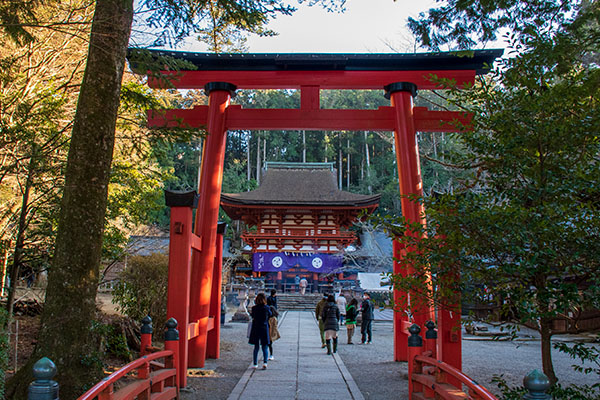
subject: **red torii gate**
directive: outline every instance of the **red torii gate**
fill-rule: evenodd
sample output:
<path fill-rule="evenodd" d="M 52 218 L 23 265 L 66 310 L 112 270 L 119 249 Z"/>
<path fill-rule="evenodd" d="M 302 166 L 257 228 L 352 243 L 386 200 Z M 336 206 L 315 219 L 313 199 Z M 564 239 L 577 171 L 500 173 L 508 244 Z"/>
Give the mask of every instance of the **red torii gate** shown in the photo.
<path fill-rule="evenodd" d="M 423 192 L 416 135 L 416 131 L 441 132 L 455 131 L 453 120 L 468 124 L 469 117 L 457 112 L 433 111 L 412 105 L 417 89 L 438 89 L 432 77 L 454 80 L 459 85 L 472 84 L 476 75 L 487 72 L 485 68 L 502 54 L 502 50 L 481 50 L 462 57 L 449 53 L 398 54 L 217 54 L 151 51 L 157 55 L 184 59 L 195 64 L 198 70 L 165 72 L 172 87 L 183 89 L 204 88 L 209 98 L 209 105 L 183 110 L 149 111 L 149 125 L 153 127 L 174 127 L 205 128 L 208 134 L 204 145 L 200 177 L 200 202 L 196 215 L 194 233 L 191 232 L 193 199 L 178 197 L 167 201 L 172 208 L 167 316 L 178 319 L 180 330 L 180 384 L 186 386 L 186 367 L 203 367 L 206 357 L 219 358 L 220 281 L 221 277 L 217 235 L 217 224 L 227 130 L 377 130 L 394 132 L 402 211 L 407 220 L 425 225 L 424 212 L 421 203 L 408 199 L 410 195 L 422 196 Z M 383 89 L 392 106 L 371 110 L 320 109 L 320 89 Z M 246 109 L 229 103 L 236 89 L 298 89 L 301 93 L 300 109 Z M 438 359 L 460 369 L 462 365 L 460 328 L 460 310 L 438 310 Z M 404 313 L 394 312 L 394 360 L 408 361 L 407 337 L 408 318 Z M 429 305 L 413 311 L 413 322 L 423 327 L 426 321 L 434 319 L 434 311 Z M 394 273 L 406 275 L 414 272 L 411 266 L 403 270 L 398 262 L 394 262 Z M 164 87 L 164 80 L 149 75 L 149 86 Z M 401 260 L 403 251 L 394 240 L 394 256 Z M 397 291 L 393 294 L 396 300 L 407 295 Z"/>

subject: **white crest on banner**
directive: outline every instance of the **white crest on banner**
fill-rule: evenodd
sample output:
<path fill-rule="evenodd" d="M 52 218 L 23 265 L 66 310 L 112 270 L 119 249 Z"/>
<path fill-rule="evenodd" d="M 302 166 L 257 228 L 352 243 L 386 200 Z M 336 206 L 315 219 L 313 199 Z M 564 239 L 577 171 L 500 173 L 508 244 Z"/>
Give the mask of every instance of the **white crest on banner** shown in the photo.
<path fill-rule="evenodd" d="M 315 257 L 312 261 L 312 265 L 314 268 L 319 269 L 323 266 L 323 262 L 321 258 L 317 257 Z"/>
<path fill-rule="evenodd" d="M 277 256 L 273 258 L 271 262 L 272 264 L 275 268 L 279 268 L 282 266 L 283 262 L 282 258 L 279 256 Z"/>

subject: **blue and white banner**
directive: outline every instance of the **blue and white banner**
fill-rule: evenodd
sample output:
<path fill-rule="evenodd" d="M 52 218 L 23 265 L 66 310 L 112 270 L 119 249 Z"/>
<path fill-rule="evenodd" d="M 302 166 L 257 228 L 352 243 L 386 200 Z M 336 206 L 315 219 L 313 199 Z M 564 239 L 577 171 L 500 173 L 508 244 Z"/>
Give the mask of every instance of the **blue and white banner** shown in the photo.
<path fill-rule="evenodd" d="M 253 254 L 253 271 L 267 272 L 280 271 L 285 271 L 296 266 L 312 272 L 323 273 L 329 273 L 338 271 L 342 269 L 342 256 L 335 254 L 307 253 L 278 252 L 274 253 L 268 252 L 259 252 Z"/>

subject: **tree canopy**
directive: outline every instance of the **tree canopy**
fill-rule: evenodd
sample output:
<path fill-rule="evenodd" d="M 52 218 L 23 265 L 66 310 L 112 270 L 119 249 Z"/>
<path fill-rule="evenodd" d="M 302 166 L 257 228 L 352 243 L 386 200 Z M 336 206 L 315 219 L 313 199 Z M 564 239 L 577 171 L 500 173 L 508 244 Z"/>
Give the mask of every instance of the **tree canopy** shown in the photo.
<path fill-rule="evenodd" d="M 450 1 L 409 22 L 410 26 L 426 46 L 436 49 L 444 44 L 459 49 L 472 47 L 478 42 L 492 40 L 504 27 L 510 30 L 505 34 L 510 54 L 495 67 L 494 72 L 466 91 L 445 81 L 453 90 L 451 98 L 454 104 L 473 114 L 472 127 L 454 136 L 458 145 L 448 156 L 447 162 L 468 173 L 458 190 L 425 198 L 428 226 L 424 229 L 396 219 L 380 222 L 398 233 L 397 223 L 418 234 L 403 236 L 404 243 L 419 249 L 405 260 L 420 266 L 418 275 L 395 281 L 402 287 L 417 283 L 439 303 L 453 304 L 454 292 L 476 295 L 482 301 L 493 297 L 515 321 L 535 324 L 540 332 L 543 370 L 554 383 L 557 379 L 551 359 L 552 320 L 557 317 L 574 319 L 583 310 L 599 307 L 598 281 L 600 220 L 598 216 L 600 133 L 600 70 L 593 60 L 600 49 L 600 10 L 597 2 L 509 1 Z M 455 276 L 460 266 L 461 281 L 450 282 L 448 277 Z M 428 286 L 425 276 L 433 276 L 433 286 Z"/>

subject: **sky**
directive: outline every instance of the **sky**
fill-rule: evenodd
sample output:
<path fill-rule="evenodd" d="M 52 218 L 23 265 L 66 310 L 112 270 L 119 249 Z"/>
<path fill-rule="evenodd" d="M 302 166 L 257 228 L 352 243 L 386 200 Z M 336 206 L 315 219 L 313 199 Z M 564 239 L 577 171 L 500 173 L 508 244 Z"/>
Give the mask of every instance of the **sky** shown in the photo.
<path fill-rule="evenodd" d="M 253 36 L 248 39 L 248 51 L 252 53 L 361 53 L 392 52 L 414 52 L 414 40 L 405 25 L 409 16 L 416 17 L 420 11 L 424 11 L 435 4 L 435 1 L 423 0 L 347 0 L 345 13 L 331 13 L 318 6 L 297 6 L 298 10 L 291 16 L 280 16 L 269 24 L 268 28 L 280 33 L 275 37 L 262 37 Z M 177 50 L 194 51 L 206 51 L 205 47 L 196 42 Z"/>

